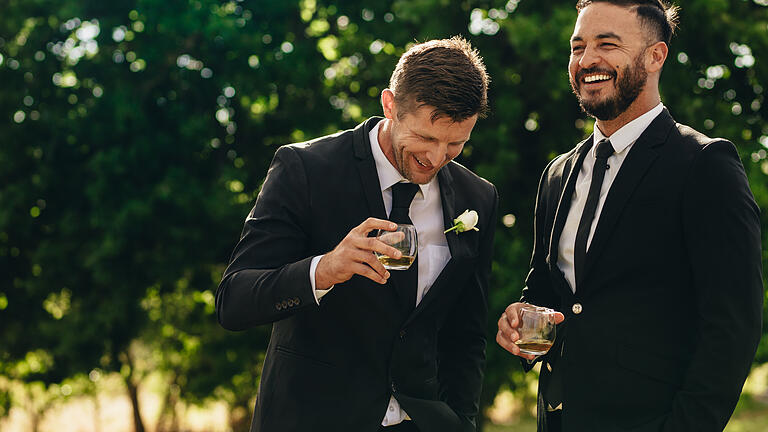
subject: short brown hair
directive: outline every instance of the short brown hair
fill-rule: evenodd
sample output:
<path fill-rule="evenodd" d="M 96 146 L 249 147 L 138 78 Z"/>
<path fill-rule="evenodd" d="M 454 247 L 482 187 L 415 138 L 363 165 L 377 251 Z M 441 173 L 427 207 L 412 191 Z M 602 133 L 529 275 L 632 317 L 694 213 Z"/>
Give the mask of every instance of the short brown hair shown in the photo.
<path fill-rule="evenodd" d="M 433 40 L 415 45 L 402 55 L 390 79 L 389 88 L 394 93 L 395 101 L 399 108 L 398 117 L 426 105 L 435 108 L 432 113 L 432 121 L 444 116 L 450 117 L 454 121 L 462 121 L 476 114 L 483 117 L 488 109 L 487 91 L 489 79 L 482 59 L 477 50 L 466 40 L 459 36 L 455 36 L 449 39 Z"/>
<path fill-rule="evenodd" d="M 580 12 L 592 3 L 607 3 L 615 5 L 634 9 L 640 20 L 642 26 L 649 30 L 651 34 L 648 35 L 652 43 L 662 41 L 669 45 L 672 37 L 678 25 L 678 14 L 679 8 L 668 3 L 664 0 L 578 0 L 576 7 L 577 11 Z"/>

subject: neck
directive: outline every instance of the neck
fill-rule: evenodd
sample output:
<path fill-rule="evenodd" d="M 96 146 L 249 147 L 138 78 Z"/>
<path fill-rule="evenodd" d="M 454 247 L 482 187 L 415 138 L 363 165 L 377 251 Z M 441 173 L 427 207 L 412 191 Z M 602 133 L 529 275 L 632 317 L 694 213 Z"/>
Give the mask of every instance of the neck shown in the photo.
<path fill-rule="evenodd" d="M 660 97 L 657 89 L 655 92 L 643 92 L 627 109 L 614 119 L 610 120 L 597 120 L 596 125 L 605 136 L 609 137 L 618 130 L 630 122 L 644 114 L 660 103 Z"/>
<path fill-rule="evenodd" d="M 380 148 L 390 163 L 396 168 L 398 168 L 395 158 L 392 140 L 392 128 L 393 122 L 389 119 L 386 118 L 381 121 L 377 135 Z"/>

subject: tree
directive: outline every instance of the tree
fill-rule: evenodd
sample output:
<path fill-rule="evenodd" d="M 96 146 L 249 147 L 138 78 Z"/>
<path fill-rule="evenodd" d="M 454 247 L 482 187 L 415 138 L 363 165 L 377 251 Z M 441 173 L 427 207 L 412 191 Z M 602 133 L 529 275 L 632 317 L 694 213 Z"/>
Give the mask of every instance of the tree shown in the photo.
<path fill-rule="evenodd" d="M 524 2 L 517 0 L 394 0 L 363 5 L 351 0 L 250 1 L 186 0 L 152 1 L 1 0 L 0 25 L 0 221 L 0 374 L 15 380 L 53 384 L 93 370 L 122 371 L 129 394 L 139 391 L 133 354 L 169 379 L 167 404 L 223 399 L 232 405 L 234 429 L 247 423 L 268 338 L 268 327 L 235 334 L 219 329 L 213 315 L 213 292 L 276 147 L 348 128 L 380 110 L 379 97 L 400 54 L 413 42 L 462 34 L 478 47 L 492 77 L 490 92 L 492 113 L 477 126 L 459 161 L 497 184 L 501 197 L 487 334 L 495 334 L 495 319 L 506 305 L 520 296 L 531 250 L 533 205 L 540 171 L 553 156 L 567 150 L 591 132 L 593 122 L 580 112 L 567 82 L 568 41 L 577 15 L 572 1 Z M 677 119 L 711 135 L 727 137 L 737 144 L 759 205 L 768 206 L 768 133 L 764 103 L 768 14 L 764 1 L 682 0 L 682 26 L 672 45 L 661 83 L 663 101 Z M 491 341 L 482 404 L 488 407 L 500 389 L 524 387 L 528 379 L 514 360 Z M 768 341 L 760 346 L 758 362 L 768 361 Z M 172 408 L 160 422 L 172 424 Z M 29 369 L 29 355 L 41 360 Z M 142 419 L 136 402 L 134 417 Z"/>

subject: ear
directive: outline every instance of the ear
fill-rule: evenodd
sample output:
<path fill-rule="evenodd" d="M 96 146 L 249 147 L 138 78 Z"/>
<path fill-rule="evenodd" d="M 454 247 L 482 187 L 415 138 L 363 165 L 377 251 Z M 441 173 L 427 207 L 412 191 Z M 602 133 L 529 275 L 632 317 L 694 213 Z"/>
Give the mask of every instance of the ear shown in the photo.
<path fill-rule="evenodd" d="M 381 96 L 381 102 L 384 116 L 388 119 L 392 120 L 396 114 L 395 101 L 394 93 L 389 89 L 383 89 Z"/>
<path fill-rule="evenodd" d="M 661 70 L 668 55 L 668 47 L 665 42 L 659 41 L 647 48 L 646 69 L 649 73 L 657 72 Z"/>

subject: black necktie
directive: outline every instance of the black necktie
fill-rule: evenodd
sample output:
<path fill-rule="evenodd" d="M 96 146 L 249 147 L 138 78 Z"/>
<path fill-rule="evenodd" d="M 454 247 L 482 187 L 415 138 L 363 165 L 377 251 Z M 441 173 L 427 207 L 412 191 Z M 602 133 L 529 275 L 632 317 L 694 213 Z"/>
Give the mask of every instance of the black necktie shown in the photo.
<path fill-rule="evenodd" d="M 390 272 L 391 278 L 395 281 L 400 298 L 403 311 L 407 316 L 415 307 L 416 300 L 418 277 L 418 256 L 407 270 L 395 270 Z M 414 197 L 419 188 L 417 184 L 400 182 L 392 186 L 392 209 L 389 216 L 389 220 L 401 224 L 412 224 L 409 214 L 409 208 Z"/>
<path fill-rule="evenodd" d="M 400 182 L 392 186 L 392 209 L 389 216 L 389 220 L 402 224 L 413 224 L 409 216 L 409 208 L 414 197 L 419 188 L 418 184 Z"/>
<path fill-rule="evenodd" d="M 596 152 L 596 160 L 593 169 L 591 181 L 585 206 L 579 224 L 575 240 L 574 257 L 574 265 L 576 286 L 583 275 L 585 261 L 587 250 L 587 243 L 596 211 L 600 195 L 601 188 L 607 167 L 607 159 L 614 153 L 614 149 L 608 139 L 604 139 L 597 143 Z"/>

